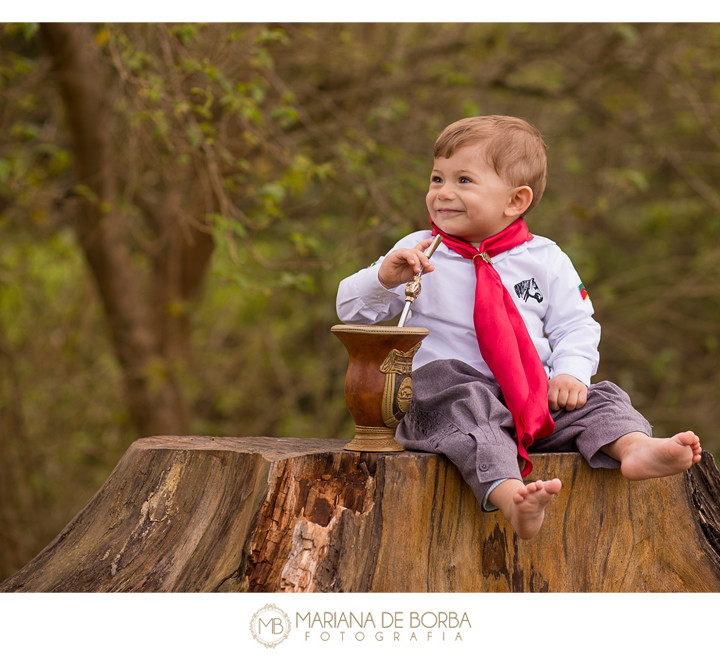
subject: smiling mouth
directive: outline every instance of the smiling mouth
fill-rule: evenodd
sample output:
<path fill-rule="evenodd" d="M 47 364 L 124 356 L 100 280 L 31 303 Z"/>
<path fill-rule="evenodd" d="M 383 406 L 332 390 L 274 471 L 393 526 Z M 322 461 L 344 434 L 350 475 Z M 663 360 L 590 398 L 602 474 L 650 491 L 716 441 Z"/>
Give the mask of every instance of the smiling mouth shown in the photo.
<path fill-rule="evenodd" d="M 463 211 L 459 209 L 455 209 L 441 208 L 436 211 L 440 214 L 455 214 L 463 212 Z"/>

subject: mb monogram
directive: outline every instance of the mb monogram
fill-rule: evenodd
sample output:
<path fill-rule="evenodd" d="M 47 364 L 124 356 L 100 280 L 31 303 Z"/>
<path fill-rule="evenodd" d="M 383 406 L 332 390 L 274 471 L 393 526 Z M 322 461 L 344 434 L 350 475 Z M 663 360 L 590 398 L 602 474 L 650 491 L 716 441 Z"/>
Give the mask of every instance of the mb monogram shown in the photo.
<path fill-rule="evenodd" d="M 253 615 L 250 624 L 250 630 L 254 639 L 268 648 L 273 648 L 285 640 L 289 635 L 291 628 L 290 620 L 287 614 L 283 610 L 272 604 L 267 604 Z"/>

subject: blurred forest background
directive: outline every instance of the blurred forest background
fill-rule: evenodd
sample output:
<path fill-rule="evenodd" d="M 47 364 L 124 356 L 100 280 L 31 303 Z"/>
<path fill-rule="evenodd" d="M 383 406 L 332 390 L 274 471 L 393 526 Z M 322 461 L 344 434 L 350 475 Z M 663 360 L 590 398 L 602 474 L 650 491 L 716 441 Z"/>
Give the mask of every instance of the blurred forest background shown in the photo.
<path fill-rule="evenodd" d="M 404 233 L 427 225 L 424 199 L 435 136 L 448 123 L 466 115 L 501 113 L 523 116 L 541 129 L 549 145 L 550 177 L 544 201 L 528 218 L 532 231 L 556 240 L 576 263 L 603 326 L 601 377 L 623 385 L 661 436 L 692 427 L 712 452 L 720 451 L 720 338 L 720 25 L 712 24 L 64 24 L 6 24 L 0 27 L 0 579 L 18 570 L 52 539 L 100 486 L 133 440 L 152 434 L 346 437 L 353 427 L 342 398 L 347 352 L 328 330 L 336 321 L 334 302 L 338 280 L 378 258 Z"/>

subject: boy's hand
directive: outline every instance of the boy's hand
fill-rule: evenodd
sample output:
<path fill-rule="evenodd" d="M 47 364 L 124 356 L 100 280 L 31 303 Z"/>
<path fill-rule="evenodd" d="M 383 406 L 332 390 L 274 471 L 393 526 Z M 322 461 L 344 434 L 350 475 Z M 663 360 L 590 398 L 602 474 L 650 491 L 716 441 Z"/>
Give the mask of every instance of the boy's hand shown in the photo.
<path fill-rule="evenodd" d="M 549 383 L 548 401 L 550 409 L 554 411 L 563 408 L 569 411 L 582 408 L 587 400 L 587 386 L 575 377 L 565 374 L 561 374 L 552 378 Z"/>
<path fill-rule="evenodd" d="M 430 246 L 434 238 L 429 238 L 420 242 L 413 248 L 404 248 L 393 251 L 383 260 L 378 271 L 378 279 L 385 288 L 390 289 L 410 281 L 423 267 L 423 273 L 431 272 L 435 269 L 423 252 Z"/>

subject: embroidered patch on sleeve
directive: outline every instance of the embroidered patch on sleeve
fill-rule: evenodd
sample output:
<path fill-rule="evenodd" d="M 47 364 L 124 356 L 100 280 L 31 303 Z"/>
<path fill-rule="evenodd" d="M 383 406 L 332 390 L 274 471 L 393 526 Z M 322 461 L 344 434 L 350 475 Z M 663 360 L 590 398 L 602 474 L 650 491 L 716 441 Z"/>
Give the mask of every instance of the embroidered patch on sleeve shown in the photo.
<path fill-rule="evenodd" d="M 589 299 L 589 296 L 583 284 L 581 282 L 578 287 L 579 289 L 580 294 L 583 300 L 585 300 Z"/>

